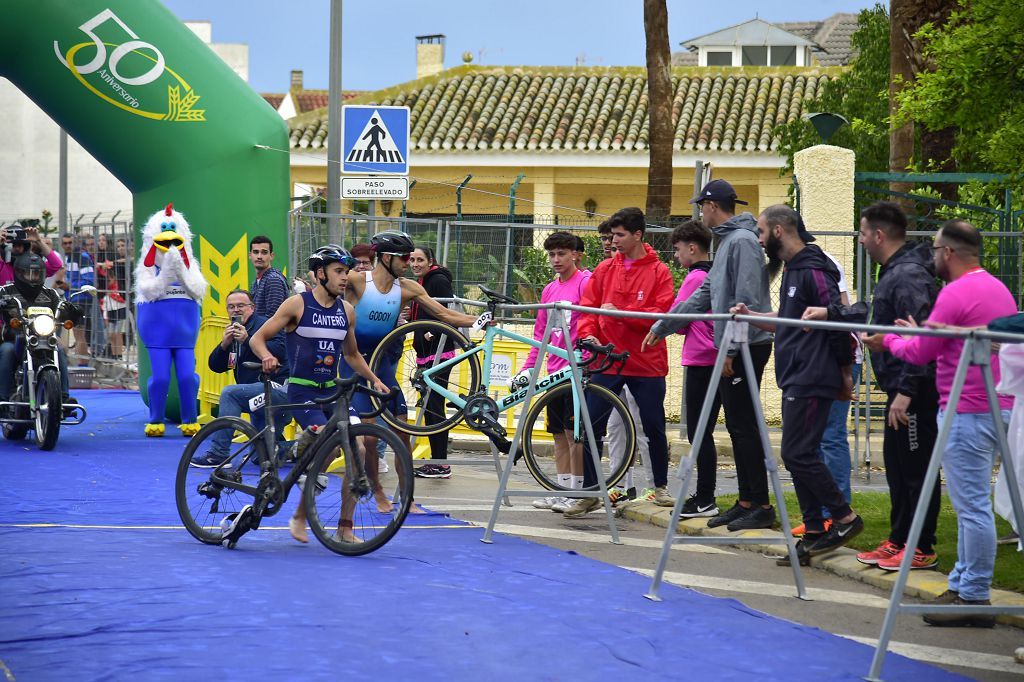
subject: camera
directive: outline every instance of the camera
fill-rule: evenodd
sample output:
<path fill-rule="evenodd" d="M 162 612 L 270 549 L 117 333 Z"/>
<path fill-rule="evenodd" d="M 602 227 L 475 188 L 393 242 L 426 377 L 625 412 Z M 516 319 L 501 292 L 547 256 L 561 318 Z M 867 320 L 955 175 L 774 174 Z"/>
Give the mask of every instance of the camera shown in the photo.
<path fill-rule="evenodd" d="M 13 226 L 5 229 L 5 234 L 6 240 L 12 243 L 22 241 L 27 241 L 28 239 L 27 232 L 25 228 L 19 225 Z"/>

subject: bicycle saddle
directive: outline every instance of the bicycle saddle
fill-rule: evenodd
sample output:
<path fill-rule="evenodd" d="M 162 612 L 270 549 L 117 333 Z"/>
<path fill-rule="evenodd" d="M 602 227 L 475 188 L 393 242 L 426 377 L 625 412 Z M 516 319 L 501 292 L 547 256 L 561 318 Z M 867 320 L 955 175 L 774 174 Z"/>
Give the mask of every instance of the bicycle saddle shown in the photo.
<path fill-rule="evenodd" d="M 511 304 L 512 305 L 520 305 L 519 301 L 513 298 L 500 293 L 489 288 L 483 285 L 478 285 L 481 292 L 494 302 Z"/>

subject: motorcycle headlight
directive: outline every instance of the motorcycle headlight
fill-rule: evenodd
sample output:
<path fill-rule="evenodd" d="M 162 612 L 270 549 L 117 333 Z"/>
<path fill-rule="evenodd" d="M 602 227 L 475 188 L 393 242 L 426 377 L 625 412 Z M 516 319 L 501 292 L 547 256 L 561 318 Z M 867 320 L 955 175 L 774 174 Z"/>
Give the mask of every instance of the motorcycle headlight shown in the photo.
<path fill-rule="evenodd" d="M 47 315 L 39 315 L 32 319 L 32 329 L 34 333 L 40 336 L 50 336 L 54 331 L 56 326 L 54 317 Z"/>

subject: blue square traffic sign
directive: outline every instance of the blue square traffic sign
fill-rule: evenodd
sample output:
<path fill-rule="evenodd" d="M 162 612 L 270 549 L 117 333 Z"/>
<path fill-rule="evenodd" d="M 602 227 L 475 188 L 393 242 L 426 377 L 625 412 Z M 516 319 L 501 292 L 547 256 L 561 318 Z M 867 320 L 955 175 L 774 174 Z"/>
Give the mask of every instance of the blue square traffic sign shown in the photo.
<path fill-rule="evenodd" d="M 342 108 L 343 153 L 342 162 L 342 172 L 361 174 L 396 174 L 407 175 L 409 171 L 408 151 L 409 145 L 409 108 L 368 105 L 349 105 Z"/>

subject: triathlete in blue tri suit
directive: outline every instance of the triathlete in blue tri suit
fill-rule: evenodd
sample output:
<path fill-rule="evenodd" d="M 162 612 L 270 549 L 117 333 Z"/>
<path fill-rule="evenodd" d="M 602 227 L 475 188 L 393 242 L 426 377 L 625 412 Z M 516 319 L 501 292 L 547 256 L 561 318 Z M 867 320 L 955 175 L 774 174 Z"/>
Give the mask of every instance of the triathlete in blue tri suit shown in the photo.
<path fill-rule="evenodd" d="M 317 250 L 309 257 L 309 270 L 314 273 L 318 284 L 312 291 L 294 295 L 285 300 L 274 315 L 250 338 L 250 348 L 262 360 L 264 373 L 274 374 L 280 362 L 266 347 L 266 339 L 286 329 L 287 356 L 291 367 L 288 381 L 288 403 L 300 403 L 332 395 L 336 389 L 336 380 L 340 357 L 344 357 L 346 366 L 368 380 L 376 390 L 384 392 L 390 390 L 370 369 L 357 347 L 353 306 L 341 297 L 345 289 L 349 271 L 355 261 L 346 249 L 331 245 Z M 294 418 L 304 430 L 299 439 L 309 443 L 315 436 L 315 432 L 326 423 L 333 409 L 333 405 L 311 405 L 310 409 L 293 412 Z M 292 536 L 301 542 L 308 542 L 305 509 L 301 501 L 288 525 Z M 380 489 L 375 442 L 372 457 L 364 457 L 368 474 L 376 488 Z M 339 531 L 344 539 L 354 540 L 351 517 L 344 508 Z"/>
<path fill-rule="evenodd" d="M 370 243 L 377 255 L 376 264 L 370 272 L 358 273 L 349 279 L 346 300 L 355 307 L 357 324 L 355 334 L 359 350 L 364 359 L 369 359 L 383 337 L 397 326 L 401 311 L 413 301 L 441 321 L 456 327 L 470 327 L 476 322 L 476 317 L 451 310 L 428 295 L 422 285 L 415 280 L 402 277 L 415 246 L 409 235 L 396 231 L 385 231 L 372 236 Z M 377 367 L 381 380 L 390 385 L 398 385 L 395 374 L 398 358 L 394 356 L 389 363 L 387 358 Z M 400 394 L 388 409 L 400 419 L 407 419 L 407 408 L 404 397 Z M 358 412 L 365 413 L 372 411 L 369 396 L 357 393 L 353 398 L 353 405 Z M 343 363 L 339 373 L 343 377 L 352 376 L 352 369 Z M 372 450 L 375 446 L 374 439 L 367 439 L 367 447 Z M 409 434 L 399 433 L 407 445 L 409 441 Z M 421 511 L 414 505 L 410 511 L 415 514 Z"/>

